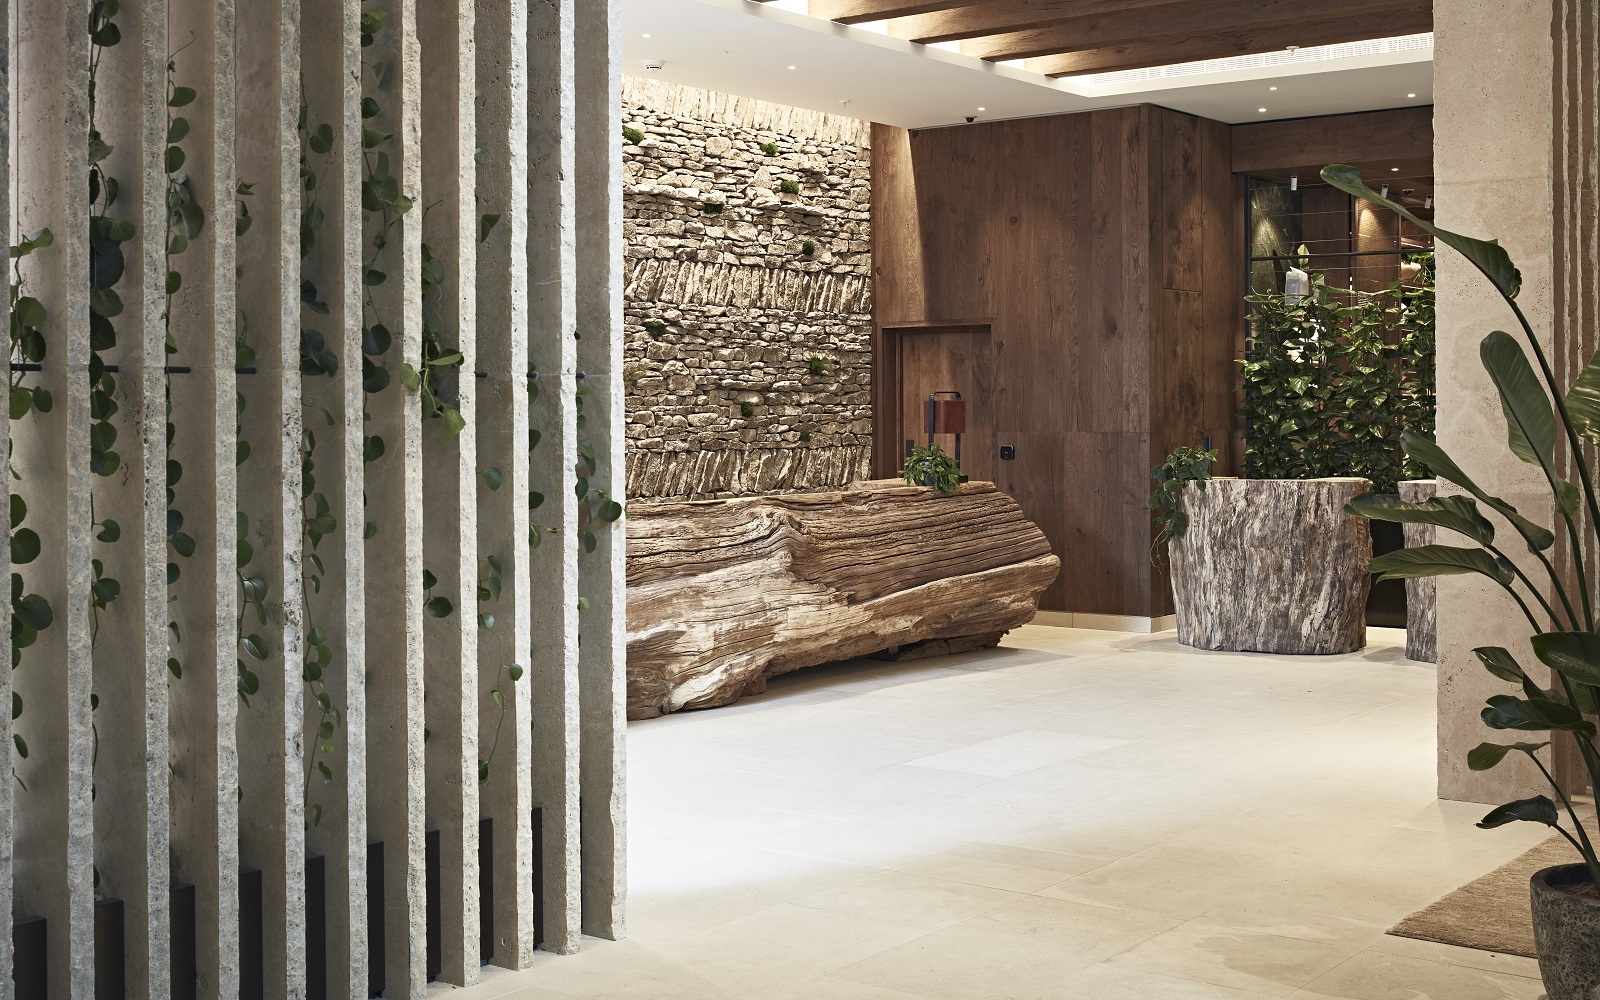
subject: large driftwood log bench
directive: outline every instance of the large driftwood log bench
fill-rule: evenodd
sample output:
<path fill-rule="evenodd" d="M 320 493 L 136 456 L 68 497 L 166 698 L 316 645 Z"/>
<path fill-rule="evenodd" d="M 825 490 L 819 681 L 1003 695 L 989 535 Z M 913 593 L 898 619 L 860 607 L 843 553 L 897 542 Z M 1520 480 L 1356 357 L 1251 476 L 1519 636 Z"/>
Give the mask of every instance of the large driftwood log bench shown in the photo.
<path fill-rule="evenodd" d="M 1344 504 L 1371 489 L 1366 479 L 1254 480 L 1220 478 L 1208 481 L 1204 490 L 1189 485 L 1181 499 L 1189 520 L 1186 532 L 1168 545 L 1180 643 L 1200 649 L 1299 654 L 1350 653 L 1366 646 L 1365 609 L 1371 578 L 1367 567 L 1372 551 L 1368 521 L 1344 513 Z"/>
<path fill-rule="evenodd" d="M 837 492 L 689 502 L 631 503 L 627 527 L 628 718 L 643 719 L 683 709 L 722 706 L 764 689 L 767 678 L 797 669 L 871 654 L 961 650 L 995 645 L 1006 632 L 1033 619 L 1041 592 L 1054 581 L 1060 566 L 1044 536 L 1012 499 L 988 483 L 969 483 L 948 497 L 928 488 L 873 483 Z"/>

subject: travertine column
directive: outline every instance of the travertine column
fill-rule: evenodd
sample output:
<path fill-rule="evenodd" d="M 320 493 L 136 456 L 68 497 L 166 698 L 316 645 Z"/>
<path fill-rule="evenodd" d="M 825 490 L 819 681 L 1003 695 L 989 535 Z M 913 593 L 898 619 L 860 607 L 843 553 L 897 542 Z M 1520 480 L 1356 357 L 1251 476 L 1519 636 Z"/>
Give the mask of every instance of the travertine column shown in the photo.
<path fill-rule="evenodd" d="M 1438 223 L 1447 229 L 1502 241 L 1523 273 L 1520 303 L 1548 352 L 1554 348 L 1553 185 L 1557 115 L 1564 95 L 1554 73 L 1557 61 L 1579 44 L 1577 38 L 1552 30 L 1557 10 L 1573 0 L 1438 0 L 1436 7 L 1435 116 Z M 1459 255 L 1439 249 L 1438 308 L 1439 441 L 1487 491 L 1503 497 L 1533 519 L 1553 525 L 1551 498 L 1538 470 L 1511 455 L 1499 400 L 1479 360 L 1479 341 L 1493 329 L 1517 330 L 1514 318 L 1491 285 Z M 1486 697 L 1508 689 L 1485 671 L 1470 651 L 1477 646 L 1504 645 L 1527 666 L 1535 665 L 1528 643 L 1531 628 L 1512 602 L 1482 577 L 1440 578 L 1438 589 L 1439 791 L 1446 798 L 1493 803 L 1532 792 L 1544 784 L 1530 762 L 1510 760 L 1490 772 L 1471 772 L 1466 765 L 1466 753 L 1491 735 L 1478 717 Z M 1441 495 L 1460 491 L 1440 482 Z M 1526 550 L 1517 542 L 1506 551 Z"/>

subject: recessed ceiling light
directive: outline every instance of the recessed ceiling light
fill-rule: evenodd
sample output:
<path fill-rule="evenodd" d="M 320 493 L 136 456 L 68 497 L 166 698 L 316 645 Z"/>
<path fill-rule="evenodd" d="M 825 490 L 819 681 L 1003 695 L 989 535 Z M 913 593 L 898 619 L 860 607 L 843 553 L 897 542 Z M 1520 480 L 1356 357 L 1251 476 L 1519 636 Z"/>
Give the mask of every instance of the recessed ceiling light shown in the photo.
<path fill-rule="evenodd" d="M 1258 108 L 1258 112 L 1261 113 L 1265 113 L 1269 110 L 1268 109 L 1264 107 L 1260 107 L 1262 108 Z"/>
<path fill-rule="evenodd" d="M 653 37 L 651 33 L 644 33 L 641 38 L 649 39 Z"/>
<path fill-rule="evenodd" d="M 1271 91 L 1277 91 L 1279 87 L 1275 86 L 1272 86 L 1268 88 Z"/>
<path fill-rule="evenodd" d="M 788 65 L 787 69 L 792 71 L 797 69 L 797 66 L 793 65 Z"/>
<path fill-rule="evenodd" d="M 1419 96 L 1415 93 L 1408 93 L 1407 98 L 1413 99 Z"/>
<path fill-rule="evenodd" d="M 987 111 L 986 107 L 978 107 L 977 110 L 981 112 L 982 111 Z"/>
<path fill-rule="evenodd" d="M 1398 167 L 1391 167 L 1391 172 L 1399 172 L 1400 168 Z"/>

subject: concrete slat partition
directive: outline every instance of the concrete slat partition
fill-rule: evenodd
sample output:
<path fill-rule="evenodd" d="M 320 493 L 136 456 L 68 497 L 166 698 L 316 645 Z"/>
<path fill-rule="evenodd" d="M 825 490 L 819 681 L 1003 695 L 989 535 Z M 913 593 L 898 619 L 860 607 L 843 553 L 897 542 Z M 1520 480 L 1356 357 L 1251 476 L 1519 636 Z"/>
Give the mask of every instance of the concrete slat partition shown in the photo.
<path fill-rule="evenodd" d="M 47 967 L 51 996 L 94 997 L 96 969 L 118 969 L 131 996 L 307 997 L 423 996 L 429 975 L 426 829 L 438 829 L 441 981 L 474 984 L 481 962 L 526 969 L 536 950 L 576 951 L 581 927 L 615 938 L 623 928 L 622 527 L 579 510 L 622 493 L 619 77 L 615 0 L 328 0 L 84 0 L 13 0 L 0 46 L 1 217 L 21 304 L 0 422 L 15 470 L 3 558 L 20 574 L 18 665 L 0 677 L 23 711 L 0 724 L 15 775 L 0 794 L 0 892 L 15 920 L 44 918 L 44 953 L 11 955 L 11 934 L 0 945 L 0 968 Z M 122 901 L 121 954 L 95 954 L 95 899 Z M 382 852 L 381 885 L 367 885 L 371 850 Z M 15 996 L 12 975 L 0 975 L 0 1000 Z"/>

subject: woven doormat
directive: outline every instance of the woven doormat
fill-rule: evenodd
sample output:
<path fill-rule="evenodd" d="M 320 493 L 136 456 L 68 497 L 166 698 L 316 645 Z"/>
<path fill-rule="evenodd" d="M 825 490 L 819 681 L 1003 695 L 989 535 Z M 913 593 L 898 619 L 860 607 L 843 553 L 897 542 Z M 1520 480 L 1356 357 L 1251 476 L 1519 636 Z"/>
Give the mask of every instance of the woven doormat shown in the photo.
<path fill-rule="evenodd" d="M 1508 863 L 1454 891 L 1429 906 L 1405 918 L 1387 933 L 1391 935 L 1465 947 L 1491 952 L 1537 958 L 1532 931 L 1529 883 L 1532 875 L 1543 868 L 1578 861 L 1575 850 L 1559 835 Z"/>

